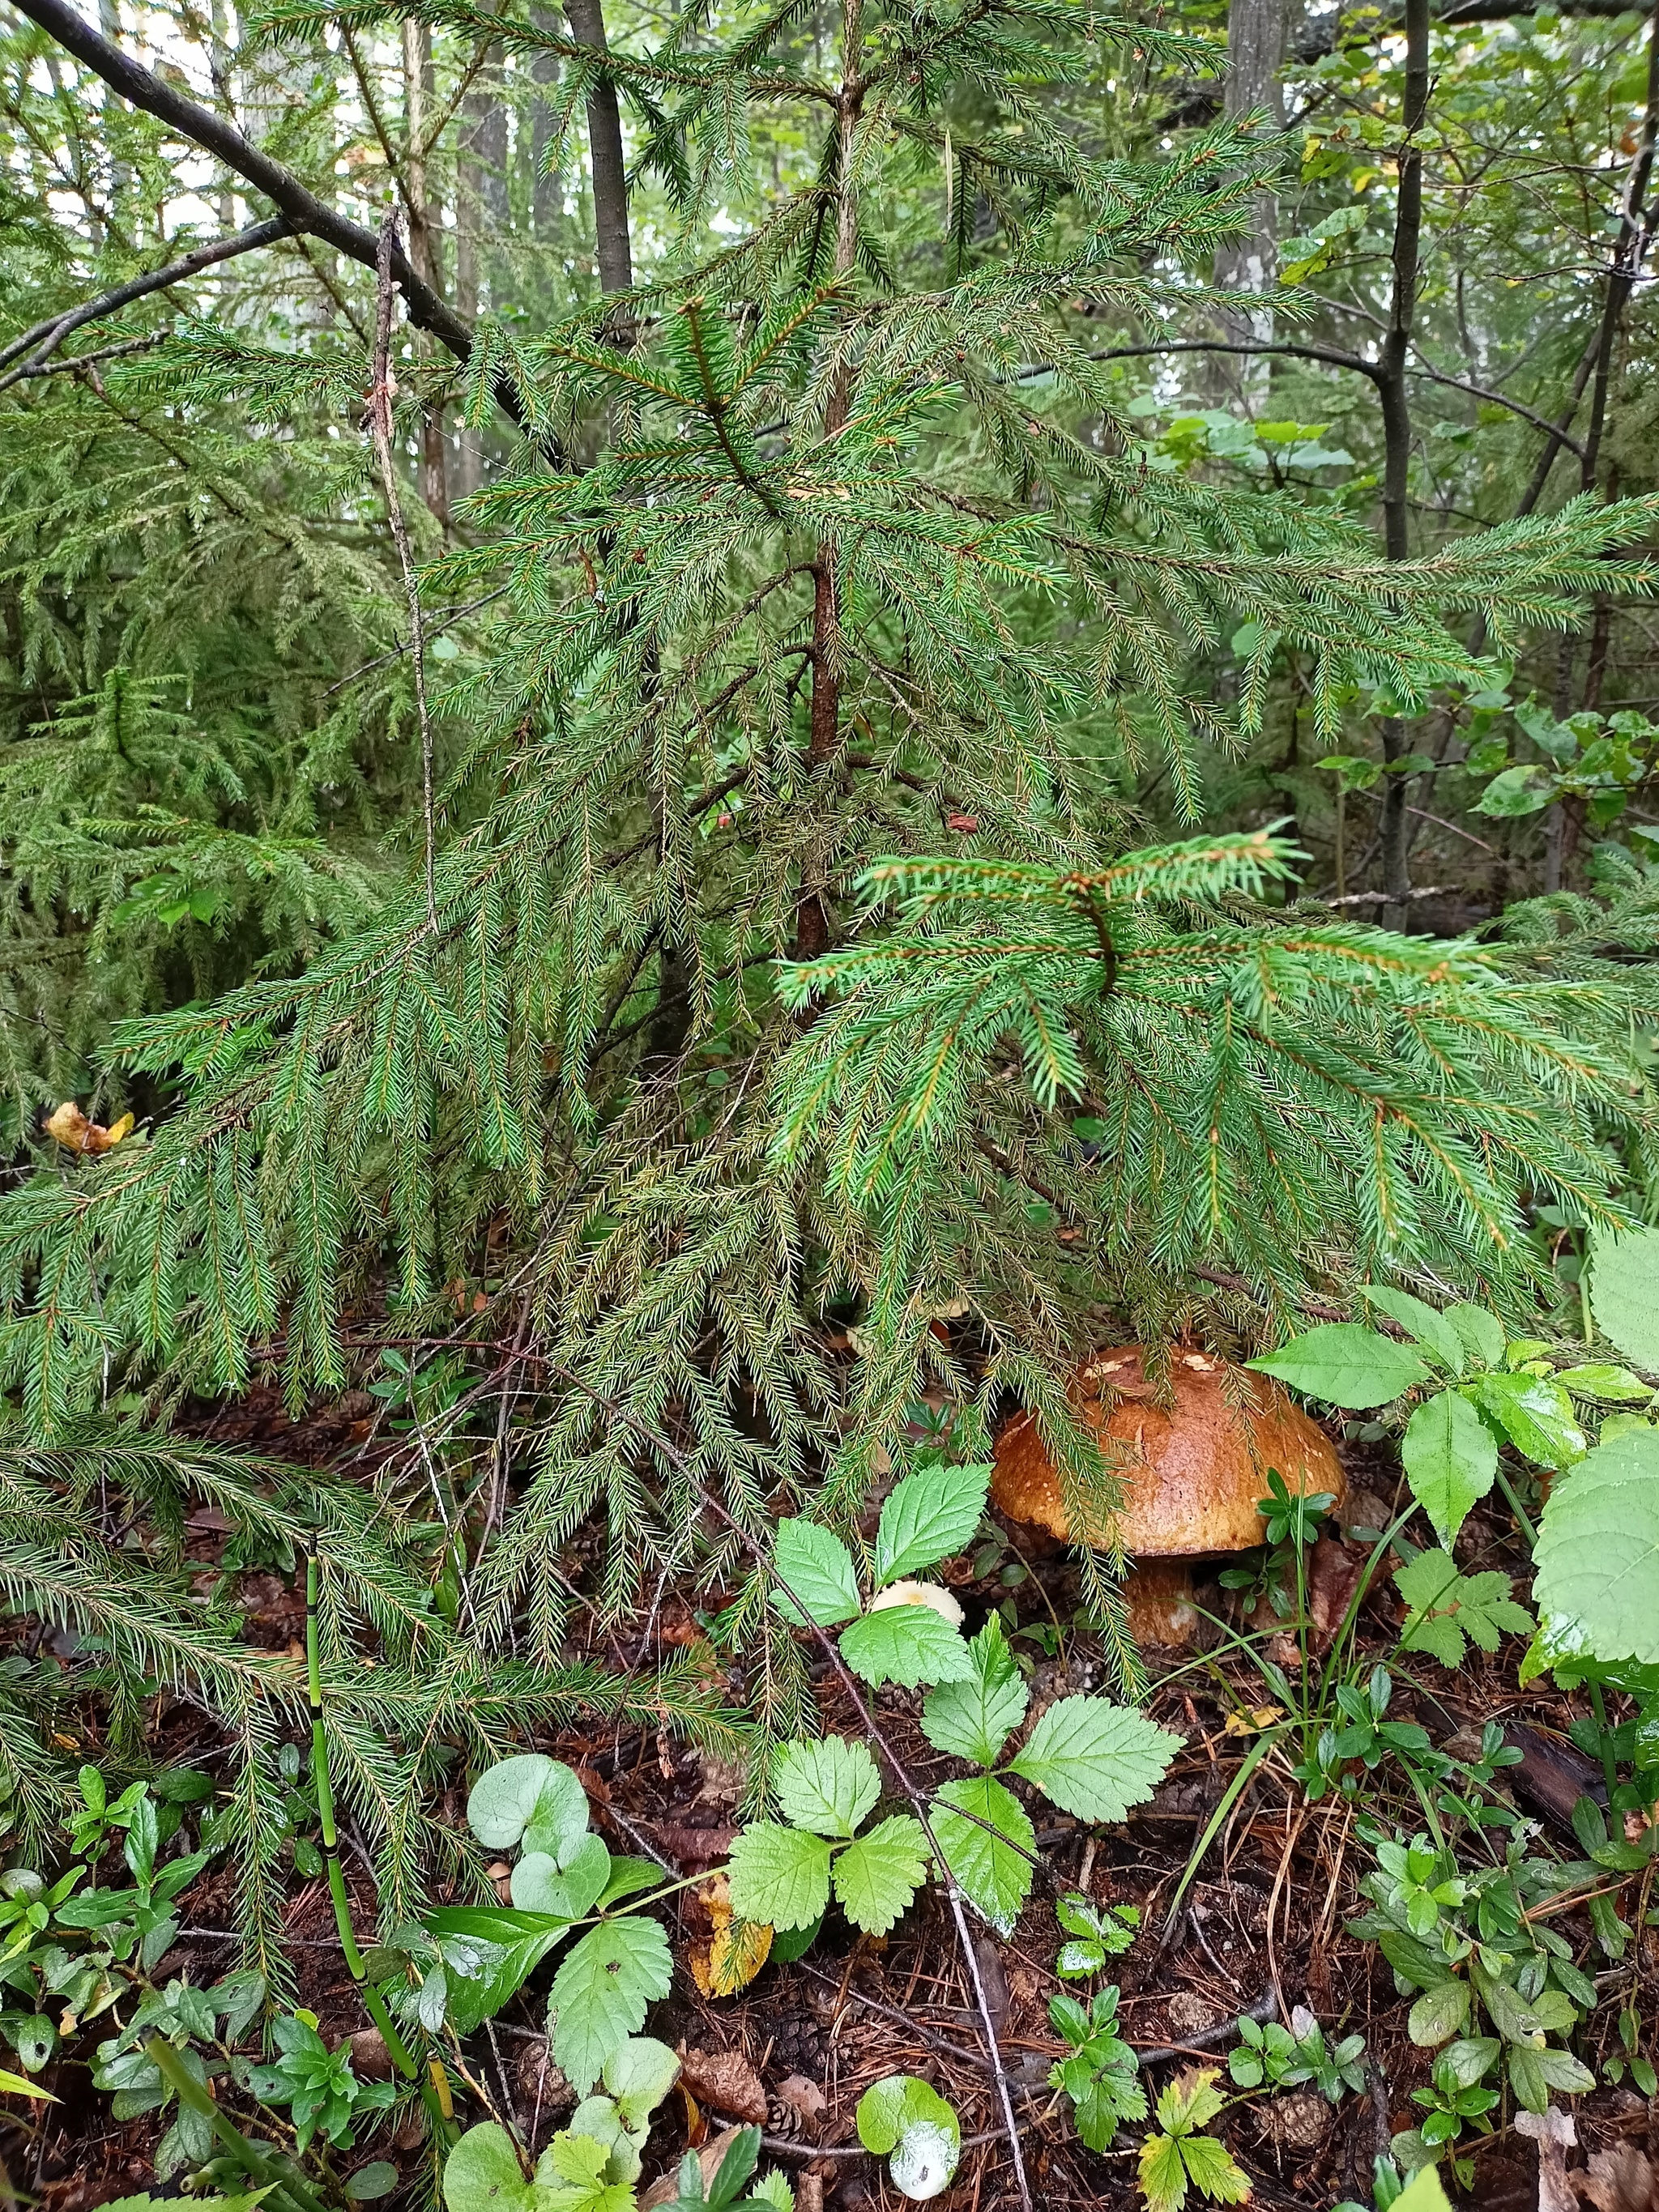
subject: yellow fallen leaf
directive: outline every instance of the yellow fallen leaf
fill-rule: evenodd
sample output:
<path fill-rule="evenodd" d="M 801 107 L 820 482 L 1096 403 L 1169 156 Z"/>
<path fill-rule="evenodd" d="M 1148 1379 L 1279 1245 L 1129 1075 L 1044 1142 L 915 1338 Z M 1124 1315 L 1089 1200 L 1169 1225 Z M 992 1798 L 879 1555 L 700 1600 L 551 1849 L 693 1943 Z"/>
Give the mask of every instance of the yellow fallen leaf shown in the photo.
<path fill-rule="evenodd" d="M 83 1154 L 98 1154 L 115 1147 L 131 1132 L 135 1119 L 130 1111 L 107 1127 L 90 1121 L 74 1100 L 61 1103 L 44 1124 L 45 1133 L 63 1147 Z"/>
<path fill-rule="evenodd" d="M 690 1946 L 689 1960 L 693 1977 L 702 1994 L 708 1997 L 733 1996 L 755 1979 L 769 1955 L 775 1931 L 769 1925 L 748 1922 L 732 1914 L 726 1877 L 720 1875 L 701 1887 L 696 1893 L 713 1925 L 710 1936 Z"/>

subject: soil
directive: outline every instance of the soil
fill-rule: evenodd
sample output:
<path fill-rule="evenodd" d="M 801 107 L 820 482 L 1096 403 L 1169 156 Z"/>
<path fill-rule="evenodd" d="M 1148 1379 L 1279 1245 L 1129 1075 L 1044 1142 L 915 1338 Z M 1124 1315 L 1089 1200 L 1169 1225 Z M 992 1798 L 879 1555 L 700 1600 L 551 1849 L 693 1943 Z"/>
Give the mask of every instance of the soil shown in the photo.
<path fill-rule="evenodd" d="M 1331 2106 L 1309 2090 L 1234 2105 L 1218 2128 L 1251 2181 L 1255 2207 L 1328 2208 L 1347 2196 L 1369 2202 L 1371 2159 L 1419 2115 L 1411 2100 L 1431 2063 L 1406 2036 L 1407 2000 L 1376 1948 L 1346 1933 L 1369 1861 L 1357 1829 L 1367 1814 L 1414 1830 L 1421 1810 L 1388 1769 L 1365 1778 L 1357 1796 L 1308 1803 L 1279 1761 L 1266 1760 L 1194 1869 L 1194 1850 L 1251 1745 L 1250 1713 L 1267 1698 L 1260 1674 L 1212 1630 L 1212 1648 L 1148 1653 L 1153 1715 L 1187 1740 L 1157 1795 L 1119 1826 L 1094 1831 L 1034 1803 L 1043 1858 L 1035 1892 L 1010 1942 L 977 1944 L 1039 2212 L 1138 2203 L 1133 2138 L 1102 2158 L 1081 2147 L 1046 2079 L 1060 2047 L 1046 2018 L 1058 1941 L 1054 1898 L 1075 1889 L 1140 1912 L 1137 1940 L 1107 1971 L 1122 1989 L 1121 2015 L 1153 2093 L 1181 2067 L 1224 2064 L 1238 2014 L 1312 2010 L 1330 2037 L 1363 2033 L 1372 2069 L 1370 2090 Z M 1018 2203 L 966 1971 L 945 1906 L 927 1892 L 886 1941 L 859 1937 L 835 1913 L 803 1960 L 771 1965 L 737 1998 L 704 1999 L 684 1965 L 708 1923 L 695 1889 L 678 1899 L 675 1988 L 646 2031 L 687 2051 L 707 2103 L 676 2091 L 659 2110 L 647 2158 L 647 2180 L 763 2098 L 769 2159 L 835 2211 L 902 2203 L 855 2140 L 853 2110 L 867 2084 L 894 2071 L 924 2075 L 957 2106 L 967 2147 L 943 2212 L 994 2212 Z M 579 1768 L 600 1831 L 617 1853 L 649 1851 L 678 1874 L 719 1863 L 738 1818 L 745 1775 L 654 1731 L 609 1725 L 527 1741 Z M 1565 1815 L 1594 1776 L 1565 1737 L 1578 1708 L 1546 1679 L 1516 1688 L 1514 1644 L 1450 1673 L 1424 1659 L 1397 1680 L 1391 1717 L 1419 1718 L 1437 1744 L 1496 1719 L 1528 1756 L 1510 1773 L 1518 1808 L 1564 1856 L 1577 1855 Z M 0 2114 L 0 2201 L 77 2212 L 152 2186 L 153 2115 L 117 2124 L 89 2080 L 91 2046 L 111 2029 L 106 2018 L 51 2066 L 44 2081 L 59 2100 L 32 2123 Z M 1018 1535 L 981 1580 L 963 1562 L 954 1579 L 970 1629 L 1012 1595 L 1032 1662 L 1032 1702 L 1109 1686 L 1098 1646 L 1085 1632 L 1043 1633 L 1076 1613 L 1077 1589 L 1065 1554 Z M 546 2057 L 544 1970 L 489 2029 L 469 2039 L 467 2063 L 535 2146 L 562 2124 L 571 2095 Z M 360 2071 L 377 2056 L 339 1953 L 325 1883 L 292 1875 L 287 1923 L 296 1990 L 331 2039 L 356 2034 Z M 199 1428 L 310 1465 L 362 1449 L 374 1401 L 345 1401 L 322 1423 L 289 1424 L 273 1394 L 256 1393 Z M 231 1867 L 216 1862 L 183 1897 L 181 1936 L 155 1977 L 209 1981 L 234 1965 Z M 1629 2212 L 1659 2172 L 1659 2113 L 1626 2085 L 1576 2100 L 1573 2166 L 1625 2143 L 1640 2156 Z M 1504 2124 L 1475 2148 L 1472 2201 L 1486 2212 L 1534 2212 L 1540 2203 L 1537 2145 Z M 299 1586 L 266 1571 L 243 1577 L 249 1639 L 284 1650 L 304 1632 Z M 605 1660 L 648 1668 L 696 1632 L 690 1605 L 668 1595 L 630 1640 L 604 1639 Z M 1461 1565 L 1526 1570 L 1506 1512 L 1475 1513 L 1457 1544 Z M 886 1692 L 881 1702 L 897 1753 L 923 1784 L 946 1765 L 920 1735 L 920 1697 Z M 1650 2033 L 1659 2003 L 1659 1930 L 1642 1928 L 1617 1979 Z M 1352 1491 L 1386 1510 L 1398 1477 L 1390 1455 L 1343 1443 Z M 432 2178 L 420 2133 L 366 2146 L 398 2166 L 409 2203 L 426 2202 Z M 200 1758 L 209 1741 L 199 1713 L 174 1703 L 159 1715 L 158 1753 Z M 1381 1657 L 1394 1642 L 1399 1611 L 1384 1577 L 1361 1615 L 1361 1649 Z M 1318 1564 L 1326 1602 L 1340 1604 L 1363 1548 L 1326 1537 Z M 827 1667 L 815 1682 L 825 1729 L 862 1732 Z M 1588 1972 L 1603 1966 L 1582 1911 L 1553 1917 Z M 347 1864 L 359 1931 L 374 1929 L 375 1897 L 363 1863 Z M 1594 2053 L 1615 2047 L 1617 2003 L 1605 2002 L 1588 2030 Z M 1237 1601 L 1200 1582 L 1200 1604 L 1220 1615 Z M 456 2110 L 464 2122 L 483 2112 L 455 2079 Z M 1012 1591 L 1002 1573 L 1018 1553 L 1030 1570 Z"/>

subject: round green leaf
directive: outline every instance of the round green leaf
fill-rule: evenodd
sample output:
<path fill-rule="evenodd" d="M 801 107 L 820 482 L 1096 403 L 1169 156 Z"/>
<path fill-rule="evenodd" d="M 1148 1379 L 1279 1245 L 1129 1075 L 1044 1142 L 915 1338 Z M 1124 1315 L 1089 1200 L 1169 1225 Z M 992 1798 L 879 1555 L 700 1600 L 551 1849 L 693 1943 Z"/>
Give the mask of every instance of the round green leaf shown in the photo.
<path fill-rule="evenodd" d="M 466 1816 L 474 1833 L 487 1849 L 508 1849 L 518 1844 L 532 1815 L 544 1783 L 554 1771 L 555 1762 L 542 1754 L 521 1754 L 500 1762 L 480 1776 L 469 1795 Z"/>
<path fill-rule="evenodd" d="M 1597 1325 L 1624 1355 L 1644 1369 L 1659 1372 L 1659 1230 L 1645 1228 L 1614 1237 L 1595 1238 L 1591 1255 L 1589 1284 L 1591 1309 Z"/>
<path fill-rule="evenodd" d="M 1581 1655 L 1607 1662 L 1630 1658 L 1648 1664 L 1659 1663 L 1659 1430 L 1632 1428 L 1600 1444 L 1553 1486 L 1543 1515 L 1534 1559 L 1534 1593 L 1552 1650 L 1564 1656 Z"/>
<path fill-rule="evenodd" d="M 444 2167 L 442 2191 L 447 2212 L 519 2212 L 530 2203 L 531 2190 L 523 2175 L 515 2148 L 505 2130 L 493 2122 L 469 2128 L 451 2152 Z"/>
<path fill-rule="evenodd" d="M 856 2110 L 855 2123 L 860 2142 L 872 2154 L 884 2156 L 892 2153 L 908 2128 L 921 2123 L 940 2127 L 959 2143 L 961 2129 L 953 2108 L 927 2082 L 914 2075 L 895 2075 L 879 2079 L 863 2094 Z"/>

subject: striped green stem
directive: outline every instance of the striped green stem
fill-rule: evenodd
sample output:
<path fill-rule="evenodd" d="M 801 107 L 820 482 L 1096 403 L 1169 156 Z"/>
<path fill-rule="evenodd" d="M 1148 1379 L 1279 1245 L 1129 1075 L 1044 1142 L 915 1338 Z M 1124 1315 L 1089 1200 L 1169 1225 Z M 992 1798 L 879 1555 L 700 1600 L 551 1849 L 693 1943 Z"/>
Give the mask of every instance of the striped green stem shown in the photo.
<path fill-rule="evenodd" d="M 157 2068 L 180 2104 L 206 2120 L 216 2136 L 251 2179 L 265 2188 L 280 2191 L 301 2212 L 325 2212 L 324 2203 L 286 2164 L 252 2143 L 221 2110 L 215 2100 L 185 2067 L 177 2051 L 165 2037 L 156 2034 L 145 2044 L 145 2054 Z"/>

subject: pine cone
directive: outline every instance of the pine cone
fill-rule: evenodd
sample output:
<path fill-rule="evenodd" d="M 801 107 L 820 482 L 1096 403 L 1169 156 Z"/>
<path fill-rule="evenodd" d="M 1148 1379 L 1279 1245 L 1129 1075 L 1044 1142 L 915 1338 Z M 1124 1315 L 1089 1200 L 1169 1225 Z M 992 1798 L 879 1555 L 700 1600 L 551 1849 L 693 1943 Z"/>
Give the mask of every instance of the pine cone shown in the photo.
<path fill-rule="evenodd" d="M 804 2131 L 803 2118 L 794 2105 L 774 2096 L 768 2100 L 768 2130 L 772 2136 L 791 2141 L 799 2140 Z"/>

